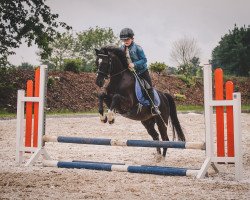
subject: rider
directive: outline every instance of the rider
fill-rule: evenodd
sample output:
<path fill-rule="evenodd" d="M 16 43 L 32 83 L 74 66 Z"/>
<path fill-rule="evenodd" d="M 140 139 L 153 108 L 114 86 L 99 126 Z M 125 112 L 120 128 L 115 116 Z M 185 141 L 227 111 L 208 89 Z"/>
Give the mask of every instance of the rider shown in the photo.
<path fill-rule="evenodd" d="M 151 101 L 152 99 L 154 102 L 154 95 L 152 83 L 147 66 L 147 59 L 141 46 L 137 45 L 134 41 L 134 33 L 132 29 L 128 28 L 125 28 L 121 30 L 120 35 L 120 39 L 122 40 L 123 44 L 120 48 L 125 51 L 128 62 L 128 67 L 132 72 L 135 68 L 135 70 L 139 77 L 144 79 L 149 83 L 150 87 L 148 90 L 149 98 L 150 96 L 150 105 L 152 109 L 152 114 L 156 115 L 160 114 L 160 112 L 157 106 L 156 107 L 152 101 Z"/>

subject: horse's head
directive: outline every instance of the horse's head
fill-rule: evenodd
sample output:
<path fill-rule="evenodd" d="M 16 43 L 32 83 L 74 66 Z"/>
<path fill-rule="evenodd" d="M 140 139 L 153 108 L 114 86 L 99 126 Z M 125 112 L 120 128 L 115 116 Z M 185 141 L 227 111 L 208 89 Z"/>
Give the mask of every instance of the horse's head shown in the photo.
<path fill-rule="evenodd" d="M 99 50 L 95 49 L 96 53 L 96 57 L 97 75 L 96 82 L 97 86 L 102 87 L 104 84 L 106 78 L 107 80 L 110 74 L 111 68 L 111 57 L 109 52 L 102 50 L 104 49 Z"/>
<path fill-rule="evenodd" d="M 122 74 L 122 73 L 128 69 L 128 66 L 126 57 L 125 52 L 121 49 L 117 47 L 111 46 L 106 46 L 108 47 L 104 47 L 99 50 L 95 49 L 96 53 L 97 76 L 96 80 L 96 84 L 100 87 L 104 86 L 105 79 L 111 78 L 113 77 L 117 77 Z"/>

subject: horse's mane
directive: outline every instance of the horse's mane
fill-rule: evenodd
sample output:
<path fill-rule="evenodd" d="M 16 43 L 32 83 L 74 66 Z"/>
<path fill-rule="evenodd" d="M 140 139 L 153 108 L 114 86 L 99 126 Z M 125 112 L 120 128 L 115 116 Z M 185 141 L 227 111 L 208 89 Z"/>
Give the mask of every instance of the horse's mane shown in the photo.
<path fill-rule="evenodd" d="M 128 65 L 128 64 L 125 52 L 120 48 L 115 46 L 108 46 L 101 48 L 103 49 L 105 53 L 111 52 L 115 54 L 120 60 L 124 67 L 127 67 Z"/>

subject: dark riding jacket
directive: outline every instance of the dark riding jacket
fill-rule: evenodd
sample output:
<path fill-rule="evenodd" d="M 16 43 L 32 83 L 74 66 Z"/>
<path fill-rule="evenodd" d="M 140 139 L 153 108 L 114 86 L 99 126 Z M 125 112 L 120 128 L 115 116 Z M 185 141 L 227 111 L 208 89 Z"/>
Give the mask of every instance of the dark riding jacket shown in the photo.
<path fill-rule="evenodd" d="M 141 74 L 147 70 L 147 59 L 141 46 L 138 45 L 134 42 L 133 41 L 129 47 L 128 46 L 130 57 L 134 65 L 135 69 L 137 73 L 137 74 Z M 125 45 L 122 45 L 121 48 L 124 52 L 125 50 Z"/>

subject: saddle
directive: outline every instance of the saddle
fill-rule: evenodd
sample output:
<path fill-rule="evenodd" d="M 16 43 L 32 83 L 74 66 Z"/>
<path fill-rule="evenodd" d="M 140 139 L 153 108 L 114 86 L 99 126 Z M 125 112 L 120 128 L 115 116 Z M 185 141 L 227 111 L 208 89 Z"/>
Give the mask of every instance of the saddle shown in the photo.
<path fill-rule="evenodd" d="M 144 106 L 150 106 L 150 103 L 147 95 L 144 89 L 144 88 L 148 90 L 148 89 L 152 88 L 151 87 L 148 82 L 144 79 L 140 78 L 140 83 L 139 81 L 136 77 L 135 81 L 136 79 L 135 86 L 135 91 L 137 99 L 141 105 L 142 104 Z M 153 88 L 154 96 L 154 104 L 157 106 L 161 105 L 160 104 L 160 100 L 158 92 L 154 89 Z M 143 89 L 142 87 L 143 85 Z"/>

